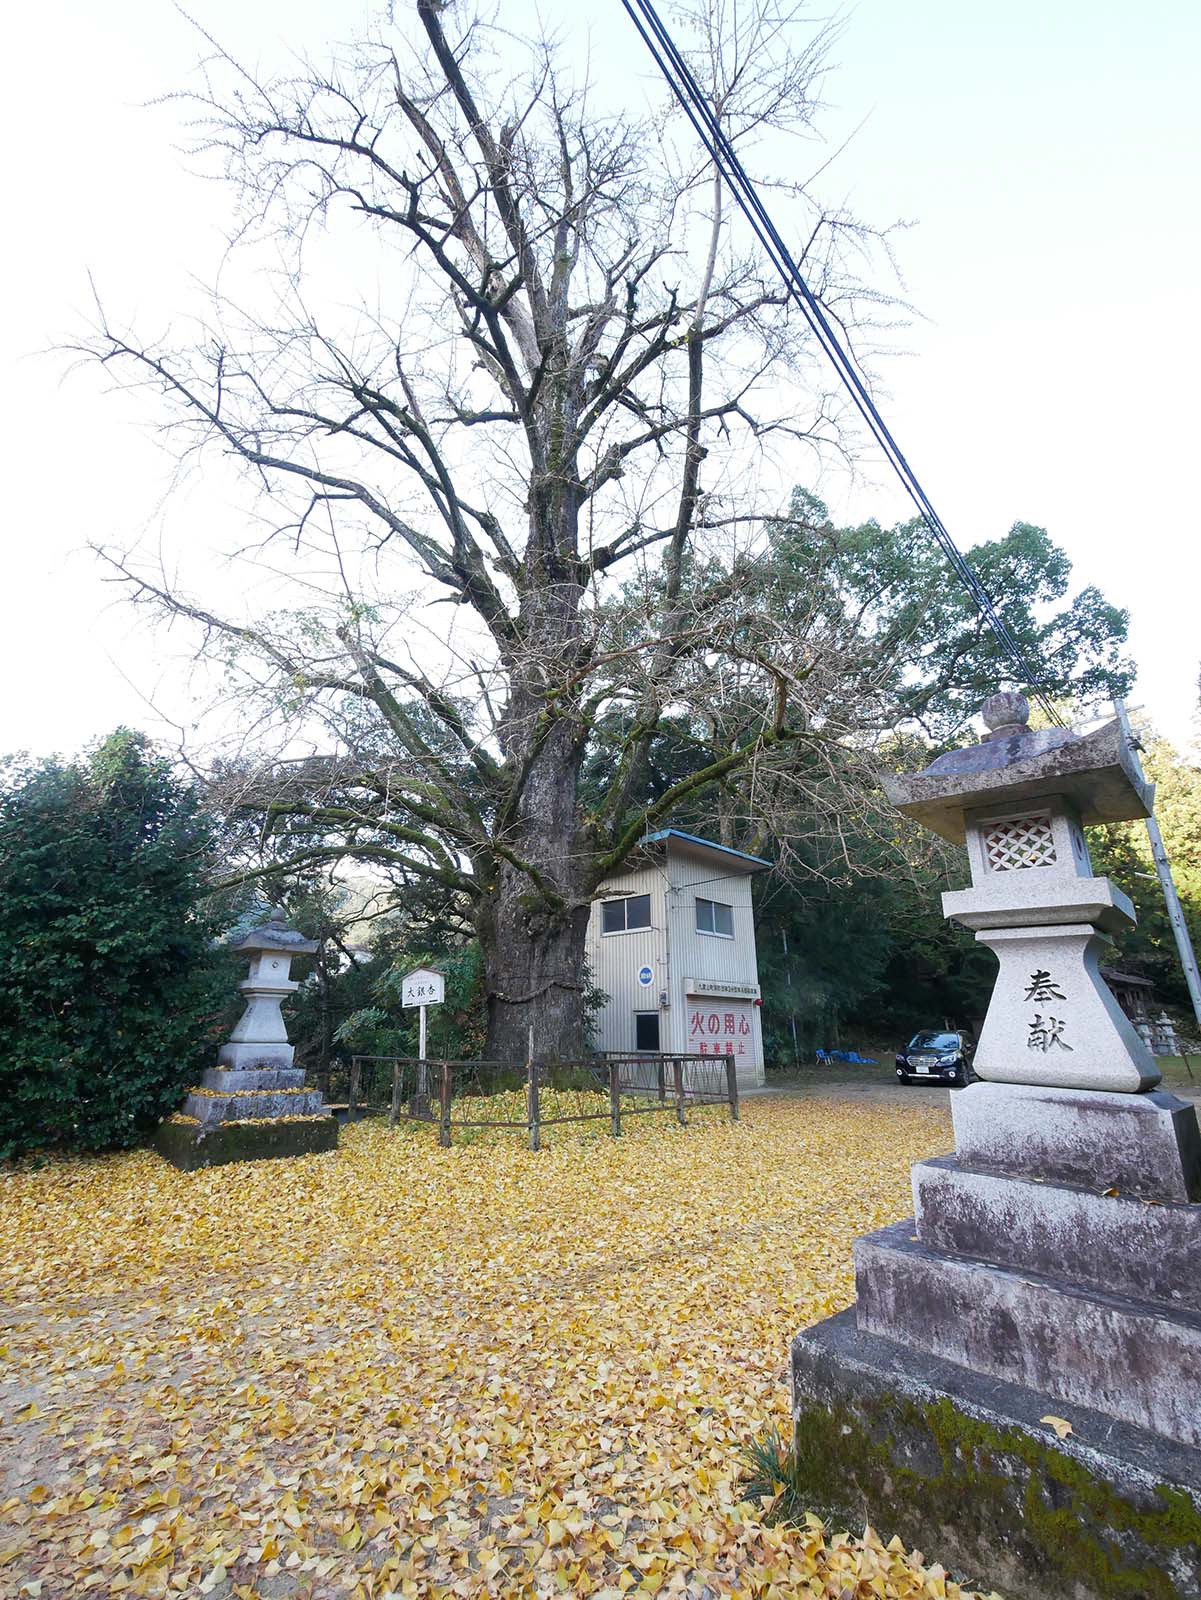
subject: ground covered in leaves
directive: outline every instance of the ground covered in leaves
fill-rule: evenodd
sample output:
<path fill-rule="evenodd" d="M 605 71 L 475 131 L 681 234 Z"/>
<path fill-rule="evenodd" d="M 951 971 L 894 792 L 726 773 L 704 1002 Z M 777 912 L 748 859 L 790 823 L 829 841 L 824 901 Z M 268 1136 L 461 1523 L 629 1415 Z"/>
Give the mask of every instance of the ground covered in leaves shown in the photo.
<path fill-rule="evenodd" d="M 787 1423 L 785 1364 L 791 1334 L 851 1301 L 851 1239 L 907 1213 L 910 1162 L 950 1145 L 942 1109 L 808 1100 L 755 1100 L 734 1126 L 714 1107 L 681 1129 L 668 1118 L 636 1118 L 621 1141 L 564 1127 L 536 1154 L 510 1133 L 442 1150 L 429 1127 L 358 1123 L 334 1153 L 180 1174 L 149 1152 L 55 1162 L 0 1177 L 4 1330 L 0 1335 L 0 1596 L 148 1594 L 256 1597 L 571 1595 L 930 1597 L 961 1593 L 928 1556 L 904 1550 L 904 1527 L 857 1539 L 820 1526 L 771 1527 L 768 1506 L 743 1500 L 741 1452 L 752 1438 Z"/>

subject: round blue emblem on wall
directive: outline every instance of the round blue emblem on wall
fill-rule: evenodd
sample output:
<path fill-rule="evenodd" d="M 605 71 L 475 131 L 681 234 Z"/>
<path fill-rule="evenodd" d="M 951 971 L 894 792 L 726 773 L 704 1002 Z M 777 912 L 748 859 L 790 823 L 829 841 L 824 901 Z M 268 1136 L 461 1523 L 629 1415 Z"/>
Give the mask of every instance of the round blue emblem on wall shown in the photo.
<path fill-rule="evenodd" d="M 654 975 L 651 966 L 644 966 L 639 969 L 638 976 L 638 981 L 641 986 L 648 987 L 652 984 Z"/>

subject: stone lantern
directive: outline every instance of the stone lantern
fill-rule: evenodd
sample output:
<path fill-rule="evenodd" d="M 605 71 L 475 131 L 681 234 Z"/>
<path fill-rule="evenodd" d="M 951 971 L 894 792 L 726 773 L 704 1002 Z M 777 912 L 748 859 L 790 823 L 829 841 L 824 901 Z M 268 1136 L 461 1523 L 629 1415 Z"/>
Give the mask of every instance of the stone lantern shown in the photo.
<path fill-rule="evenodd" d="M 293 1066 L 294 1048 L 289 1041 L 280 1004 L 300 987 L 289 973 L 294 958 L 315 953 L 319 945 L 286 926 L 283 910 L 276 907 L 267 923 L 250 931 L 231 947 L 250 956 L 248 976 L 238 985 L 246 999 L 246 1009 L 218 1054 L 218 1067 L 206 1070 L 188 1095 L 181 1112 L 161 1123 L 155 1145 L 165 1158 L 186 1169 L 235 1161 L 312 1153 L 335 1147 L 339 1125 L 325 1108 L 321 1092 L 304 1086 L 304 1070 Z"/>
<path fill-rule="evenodd" d="M 1117 724 L 1085 740 L 1061 729 L 1034 733 L 1025 725 L 1030 708 L 1022 695 L 998 694 L 985 703 L 983 717 L 990 730 L 982 744 L 942 756 L 917 777 L 885 780 L 889 797 L 904 811 L 952 842 L 967 843 L 972 888 L 943 895 L 943 911 L 996 953 L 1000 969 L 973 1064 L 976 1075 L 986 1081 L 1130 1093 L 1150 1089 L 1160 1080 L 1154 1061 L 1098 970 L 1110 934 L 1135 924 L 1132 902 L 1107 879 L 1093 876 L 1083 826 L 1149 816 L 1152 795 L 1126 750 Z"/>
<path fill-rule="evenodd" d="M 295 1048 L 289 1043 L 281 1008 L 282 1001 L 299 989 L 299 983 L 290 979 L 291 962 L 297 956 L 315 954 L 319 943 L 307 940 L 297 931 L 287 928 L 282 908 L 274 908 L 268 923 L 252 930 L 230 948 L 251 956 L 248 976 L 238 986 L 247 999 L 246 1009 L 218 1054 L 219 1065 L 228 1069 L 292 1068 Z"/>
<path fill-rule="evenodd" d="M 884 780 L 898 810 L 967 848 L 972 886 L 943 895 L 944 912 L 997 954 L 999 969 L 973 1063 L 979 1081 L 950 1096 L 956 1152 L 913 1167 L 914 1217 L 855 1241 L 856 1307 L 797 1335 L 792 1370 L 797 1452 L 811 1464 L 815 1502 L 882 1527 L 899 1526 L 1014 1597 L 1072 1595 L 1075 1600 L 1137 1592 L 1145 1570 L 1168 1575 L 1166 1594 L 1201 1599 L 1201 1138 L 1193 1106 L 1161 1090 L 1154 1058 L 1105 985 L 1098 966 L 1109 935 L 1135 921 L 1128 897 L 1091 869 L 1084 827 L 1148 816 L 1153 798 L 1117 721 L 1083 737 L 1065 730 L 1031 731 L 1024 697 L 1004 693 L 985 703 L 986 739 L 938 758 L 922 773 Z"/>

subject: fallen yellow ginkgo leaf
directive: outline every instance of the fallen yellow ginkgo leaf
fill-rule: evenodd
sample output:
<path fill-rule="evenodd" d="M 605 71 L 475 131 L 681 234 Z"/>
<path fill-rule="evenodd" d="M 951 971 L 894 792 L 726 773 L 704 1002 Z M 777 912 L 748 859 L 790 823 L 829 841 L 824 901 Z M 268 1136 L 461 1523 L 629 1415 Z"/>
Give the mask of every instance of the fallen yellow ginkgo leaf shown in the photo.
<path fill-rule="evenodd" d="M 764 1098 L 745 1104 L 741 1123 L 690 1109 L 688 1126 L 632 1114 L 621 1135 L 544 1125 L 544 1150 L 528 1152 L 519 1133 L 464 1130 L 446 1150 L 431 1127 L 364 1121 L 346 1126 L 337 1153 L 179 1173 L 148 1151 L 62 1159 L 7 1171 L 0 1186 L 5 1288 L 0 1300 L 0 1417 L 17 1450 L 0 1463 L 0 1593 L 254 1598 L 286 1584 L 321 1595 L 498 1600 L 705 1594 L 800 1600 L 973 1600 L 900 1526 L 852 1535 L 801 1507 L 782 1525 L 775 1471 L 755 1499 L 743 1465 L 748 1444 L 774 1431 L 787 1442 L 790 1423 L 783 1365 L 794 1332 L 852 1303 L 854 1238 L 909 1213 L 909 1164 L 948 1146 L 949 1122 L 943 1109 Z"/>

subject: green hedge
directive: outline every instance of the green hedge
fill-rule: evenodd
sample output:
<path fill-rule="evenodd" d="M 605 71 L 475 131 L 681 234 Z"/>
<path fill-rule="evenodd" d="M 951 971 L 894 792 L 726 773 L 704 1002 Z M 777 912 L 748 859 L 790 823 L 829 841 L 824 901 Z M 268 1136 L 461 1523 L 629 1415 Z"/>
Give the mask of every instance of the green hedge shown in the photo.
<path fill-rule="evenodd" d="M 211 953 L 212 932 L 200 912 L 212 832 L 193 787 L 180 781 L 141 736 L 120 729 L 78 761 L 12 759 L 0 767 L 0 1158 L 48 1147 L 90 1150 L 131 1144 L 178 1104 L 209 1039 L 230 980 L 225 964 Z"/>

